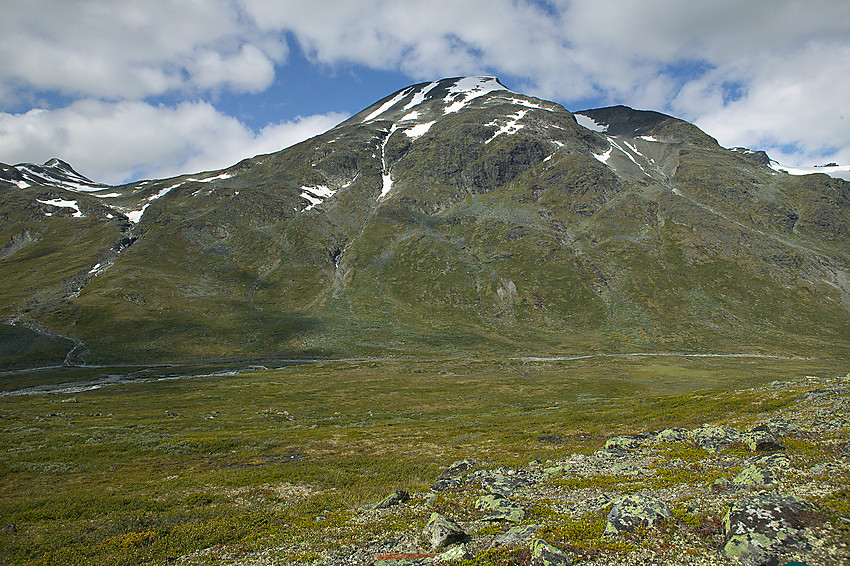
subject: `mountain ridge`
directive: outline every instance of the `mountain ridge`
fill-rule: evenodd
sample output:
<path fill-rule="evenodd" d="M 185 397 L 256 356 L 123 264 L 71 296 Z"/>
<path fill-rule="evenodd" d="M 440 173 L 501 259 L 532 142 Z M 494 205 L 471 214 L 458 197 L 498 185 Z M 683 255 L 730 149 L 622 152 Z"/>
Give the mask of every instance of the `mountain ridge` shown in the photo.
<path fill-rule="evenodd" d="M 284 353 L 330 356 L 380 353 L 506 351 L 520 354 L 667 348 L 782 351 L 786 349 L 844 351 L 850 332 L 849 184 L 823 175 L 787 176 L 742 153 L 725 149 L 696 126 L 664 114 L 618 106 L 571 113 L 558 104 L 511 92 L 494 77 L 463 77 L 420 83 L 390 94 L 325 133 L 275 153 L 252 157 L 225 169 L 110 187 L 93 183 L 59 160 L 45 163 L 85 189 L 55 185 L 22 187 L 6 166 L 0 241 L 8 241 L 0 267 L 11 283 L 0 314 L 6 320 L 74 337 L 89 346 L 81 360 L 104 360 L 116 355 L 157 359 L 196 357 L 275 357 Z"/>

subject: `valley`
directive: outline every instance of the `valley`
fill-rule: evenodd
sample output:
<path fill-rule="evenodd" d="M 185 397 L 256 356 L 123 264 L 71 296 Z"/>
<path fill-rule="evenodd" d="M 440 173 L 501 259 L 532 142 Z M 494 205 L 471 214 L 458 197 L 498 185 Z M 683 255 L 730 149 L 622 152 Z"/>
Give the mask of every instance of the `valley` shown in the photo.
<path fill-rule="evenodd" d="M 278 564 L 410 566 L 444 561 L 464 566 L 550 564 L 782 564 L 795 558 L 820 566 L 850 562 L 850 420 L 850 182 L 826 174 L 792 175 L 761 151 L 724 148 L 693 124 L 659 113 L 618 106 L 570 112 L 559 104 L 510 91 L 494 77 L 457 77 L 411 85 L 383 98 L 318 137 L 220 169 L 107 187 L 87 178 L 59 159 L 0 167 L 0 562 L 12 564 Z M 432 545 L 430 529 L 446 518 L 464 534 Z M 783 510 L 773 527 L 745 519 L 768 505 Z M 628 505 L 654 509 L 651 517 L 629 515 Z"/>

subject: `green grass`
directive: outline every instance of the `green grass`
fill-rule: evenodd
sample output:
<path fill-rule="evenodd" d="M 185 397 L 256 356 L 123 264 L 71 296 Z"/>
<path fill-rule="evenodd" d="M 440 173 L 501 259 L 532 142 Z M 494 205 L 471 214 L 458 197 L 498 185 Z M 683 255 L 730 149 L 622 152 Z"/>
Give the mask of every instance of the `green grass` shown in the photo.
<path fill-rule="evenodd" d="M 604 358 L 554 362 L 527 362 L 503 359 L 415 360 L 314 363 L 284 369 L 120 385 L 66 395 L 0 396 L 0 525 L 14 524 L 17 532 L 0 534 L 0 562 L 12 564 L 134 564 L 155 562 L 220 545 L 239 555 L 295 541 L 317 553 L 330 541 L 354 544 L 428 520 L 414 513 L 364 524 L 357 521 L 350 511 L 398 489 L 425 491 L 443 468 L 458 458 L 477 457 L 488 466 L 523 466 L 531 460 L 555 460 L 601 448 L 608 435 L 677 426 L 693 427 L 710 420 L 733 418 L 792 402 L 790 398 L 772 398 L 769 390 L 743 398 L 734 390 L 807 374 L 844 374 L 841 361 Z M 444 503 L 455 508 L 473 507 L 470 502 L 446 499 Z M 670 473 L 657 479 L 666 483 L 689 480 Z M 670 454 L 687 460 L 684 448 L 673 448 Z"/>

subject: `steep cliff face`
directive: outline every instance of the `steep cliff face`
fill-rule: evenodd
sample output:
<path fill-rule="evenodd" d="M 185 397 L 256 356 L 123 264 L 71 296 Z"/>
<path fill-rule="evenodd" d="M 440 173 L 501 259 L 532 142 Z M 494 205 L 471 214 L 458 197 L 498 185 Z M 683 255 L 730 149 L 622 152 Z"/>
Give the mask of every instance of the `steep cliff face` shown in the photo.
<path fill-rule="evenodd" d="M 850 183 L 823 175 L 790 176 L 739 152 L 725 149 L 692 124 L 662 114 L 615 107 L 571 113 L 558 104 L 511 92 L 492 77 L 465 77 L 412 85 L 379 101 L 326 133 L 276 153 L 258 156 L 224 170 L 114 187 L 98 186 L 58 160 L 44 165 L 37 182 L 33 166 L 4 167 L 0 184 L 0 274 L 7 283 L 0 305 L 1 317 L 84 340 L 91 360 L 127 356 L 170 358 L 491 351 L 560 353 L 593 349 L 774 350 L 845 349 L 850 339 Z"/>

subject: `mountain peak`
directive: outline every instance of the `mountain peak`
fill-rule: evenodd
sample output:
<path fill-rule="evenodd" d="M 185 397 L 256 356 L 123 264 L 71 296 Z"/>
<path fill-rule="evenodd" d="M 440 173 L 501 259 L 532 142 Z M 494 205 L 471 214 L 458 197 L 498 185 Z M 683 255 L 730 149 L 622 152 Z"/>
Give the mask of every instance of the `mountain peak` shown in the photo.
<path fill-rule="evenodd" d="M 492 76 L 469 76 L 446 78 L 435 81 L 420 83 L 406 87 L 380 100 L 341 124 L 348 125 L 383 120 L 414 119 L 426 113 L 432 117 L 454 113 L 459 111 L 475 99 L 493 92 L 499 91 L 512 92 Z"/>
<path fill-rule="evenodd" d="M 0 183 L 4 182 L 21 188 L 25 188 L 33 185 L 46 186 L 85 191 L 99 190 L 107 186 L 96 182 L 78 173 L 71 165 L 64 161 L 54 157 L 39 165 L 31 163 L 20 163 L 13 166 L 4 164 L 0 173 Z"/>

